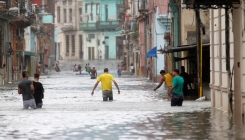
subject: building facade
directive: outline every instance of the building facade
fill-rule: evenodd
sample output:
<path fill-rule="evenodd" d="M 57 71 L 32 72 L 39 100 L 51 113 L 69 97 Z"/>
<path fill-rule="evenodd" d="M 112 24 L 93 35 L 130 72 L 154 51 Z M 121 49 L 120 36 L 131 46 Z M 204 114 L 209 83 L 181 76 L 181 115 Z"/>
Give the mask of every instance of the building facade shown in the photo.
<path fill-rule="evenodd" d="M 117 7 L 121 4 L 122 0 L 102 0 L 104 1 L 96 0 L 97 1 L 91 0 L 84 0 L 83 3 L 83 12 L 82 16 L 83 20 L 80 24 L 80 30 L 83 31 L 84 48 L 83 49 L 84 55 L 84 59 L 87 60 L 94 60 L 99 58 L 100 55 L 103 59 L 117 59 L 119 55 L 123 55 L 119 52 L 123 50 L 122 45 L 120 45 L 121 40 L 120 42 L 118 39 L 121 35 L 121 30 L 116 30 L 119 26 L 118 16 L 118 12 Z"/>
<path fill-rule="evenodd" d="M 84 51 L 83 42 L 84 42 L 83 38 L 84 38 L 82 30 L 79 30 L 79 24 L 84 20 L 82 16 L 84 10 L 83 1 L 81 0 L 57 0 L 55 4 L 55 16 L 56 14 L 55 21 L 55 31 L 56 53 L 55 51 L 56 56 L 56 60 L 60 59 L 69 60 L 79 60 L 83 58 L 83 49 Z"/>

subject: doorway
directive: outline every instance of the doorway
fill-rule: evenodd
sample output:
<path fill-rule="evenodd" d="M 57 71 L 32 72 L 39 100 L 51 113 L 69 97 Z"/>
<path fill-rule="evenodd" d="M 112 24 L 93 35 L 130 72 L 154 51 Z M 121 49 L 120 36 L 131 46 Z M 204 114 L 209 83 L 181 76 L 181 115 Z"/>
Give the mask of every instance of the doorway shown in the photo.
<path fill-rule="evenodd" d="M 93 47 L 88 47 L 88 59 L 91 60 L 95 60 L 95 48 Z"/>

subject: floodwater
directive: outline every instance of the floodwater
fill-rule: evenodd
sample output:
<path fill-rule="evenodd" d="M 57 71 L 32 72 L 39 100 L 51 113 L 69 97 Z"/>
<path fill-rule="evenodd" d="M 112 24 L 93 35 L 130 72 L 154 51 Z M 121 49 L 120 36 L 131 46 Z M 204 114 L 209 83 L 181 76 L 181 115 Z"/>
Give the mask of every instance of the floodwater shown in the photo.
<path fill-rule="evenodd" d="M 17 89 L 16 85 L 8 87 L 2 87 L 0 95 L 0 139 L 26 139 L 33 140 L 50 139 L 59 140 L 68 139 L 88 140 L 99 139 L 112 140 L 128 140 L 135 139 L 139 140 L 157 139 L 161 140 L 168 139 L 221 139 L 219 140 L 245 139 L 245 130 L 243 126 L 235 126 L 231 123 L 229 114 L 210 108 L 211 101 L 198 102 L 192 101 L 185 101 L 182 107 L 170 107 L 170 103 L 167 98 L 164 88 L 159 89 L 156 93 L 152 90 L 157 85 L 143 78 L 124 76 L 119 78 L 112 72 L 122 92 L 119 96 L 114 86 L 114 102 L 102 102 L 101 86 L 97 87 L 94 97 L 90 94 L 95 81 L 86 76 L 79 76 L 72 72 L 60 72 L 52 75 L 48 78 L 47 76 L 42 76 L 40 81 L 44 84 L 45 94 L 44 105 L 42 109 L 30 110 L 22 110 L 22 105 L 21 96 L 17 94 Z"/>

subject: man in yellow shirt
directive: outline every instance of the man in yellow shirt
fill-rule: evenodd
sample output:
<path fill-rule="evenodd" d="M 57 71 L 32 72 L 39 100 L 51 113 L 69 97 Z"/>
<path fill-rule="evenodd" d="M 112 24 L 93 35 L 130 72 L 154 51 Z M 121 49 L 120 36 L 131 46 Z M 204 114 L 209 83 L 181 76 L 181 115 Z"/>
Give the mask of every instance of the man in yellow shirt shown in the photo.
<path fill-rule="evenodd" d="M 118 94 L 120 94 L 120 91 L 118 85 L 114 79 L 114 77 L 110 74 L 107 72 L 109 71 L 108 68 L 105 68 L 104 70 L 104 74 L 100 75 L 97 79 L 97 81 L 95 85 L 94 86 L 93 90 L 91 94 L 93 97 L 94 91 L 100 82 L 101 82 L 102 86 L 102 89 L 103 101 L 108 101 L 108 97 L 110 102 L 111 101 L 113 100 L 112 84 L 112 82 L 113 82 L 115 86 L 116 86 L 118 90 Z"/>
<path fill-rule="evenodd" d="M 171 87 L 172 87 L 172 83 L 173 77 L 170 73 L 167 73 L 163 70 L 161 70 L 160 73 L 162 76 L 161 82 L 159 84 L 154 90 L 155 92 L 160 86 L 161 88 L 161 86 L 165 80 L 165 85 L 166 85 L 168 89 L 168 94 Z"/>

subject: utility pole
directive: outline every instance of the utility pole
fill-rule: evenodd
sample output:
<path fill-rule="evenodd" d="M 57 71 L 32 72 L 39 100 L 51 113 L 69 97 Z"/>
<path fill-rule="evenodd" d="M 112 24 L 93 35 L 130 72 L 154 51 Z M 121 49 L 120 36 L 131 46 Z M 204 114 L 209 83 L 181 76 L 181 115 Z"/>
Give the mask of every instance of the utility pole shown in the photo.
<path fill-rule="evenodd" d="M 201 23 L 200 17 L 200 13 L 199 9 L 195 9 L 196 23 L 196 43 L 197 47 L 196 45 L 197 57 L 197 66 L 198 82 L 198 89 L 199 97 L 202 97 L 203 95 L 203 91 L 202 76 L 202 50 L 201 35 L 200 27 Z"/>

